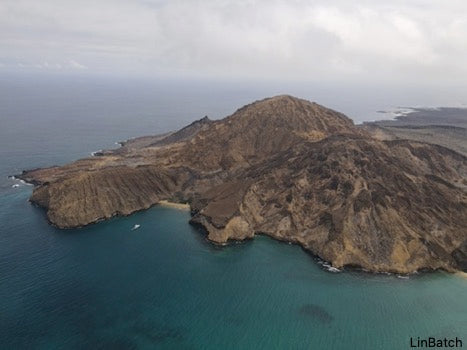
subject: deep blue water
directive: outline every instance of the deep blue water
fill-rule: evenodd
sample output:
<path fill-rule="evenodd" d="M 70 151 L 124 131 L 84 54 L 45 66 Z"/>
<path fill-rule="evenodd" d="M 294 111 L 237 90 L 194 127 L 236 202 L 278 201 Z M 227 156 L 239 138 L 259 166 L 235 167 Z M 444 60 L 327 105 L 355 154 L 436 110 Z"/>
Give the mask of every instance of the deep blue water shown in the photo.
<path fill-rule="evenodd" d="M 31 186 L 11 187 L 14 182 L 5 177 L 24 168 L 64 163 L 129 137 L 168 131 L 207 114 L 217 117 L 230 113 L 238 106 L 260 96 L 258 91 L 233 88 L 221 90 L 206 86 L 181 87 L 176 84 L 143 85 L 131 80 L 124 86 L 113 81 L 65 80 L 31 81 L 24 77 L 15 81 L 0 80 L 0 176 L 0 348 L 11 349 L 366 349 L 408 349 L 410 337 L 460 337 L 467 342 L 467 279 L 441 272 L 412 276 L 405 280 L 396 276 L 374 275 L 352 271 L 333 273 L 323 270 L 310 255 L 297 246 L 280 243 L 264 237 L 226 247 L 217 247 L 206 241 L 203 234 L 188 225 L 189 212 L 160 207 L 76 230 L 59 230 L 47 224 L 43 211 L 28 204 Z M 135 223 L 141 224 L 141 229 L 130 231 Z"/>

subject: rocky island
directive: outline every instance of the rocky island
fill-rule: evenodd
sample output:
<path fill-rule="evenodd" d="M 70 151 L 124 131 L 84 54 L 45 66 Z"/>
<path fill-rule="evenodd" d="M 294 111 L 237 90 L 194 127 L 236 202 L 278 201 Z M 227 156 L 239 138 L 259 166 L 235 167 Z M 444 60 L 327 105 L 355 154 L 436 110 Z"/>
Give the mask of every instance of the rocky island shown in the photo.
<path fill-rule="evenodd" d="M 252 238 L 256 234 L 263 234 L 284 241 L 295 243 L 338 268 L 351 266 L 377 272 L 409 273 L 422 269 L 467 270 L 467 156 L 443 146 L 420 141 L 397 138 L 382 138 L 367 128 L 358 127 L 345 115 L 308 101 L 288 96 L 277 96 L 252 103 L 221 120 L 212 121 L 206 117 L 178 131 L 164 135 L 136 138 L 123 143 L 121 149 L 101 151 L 94 157 L 79 160 L 64 166 L 25 171 L 19 177 L 36 185 L 30 201 L 46 209 L 49 222 L 61 228 L 71 228 L 86 225 L 118 215 L 127 215 L 150 207 L 164 200 L 189 203 L 192 215 L 191 223 L 203 227 L 209 240 L 218 243 Z"/>

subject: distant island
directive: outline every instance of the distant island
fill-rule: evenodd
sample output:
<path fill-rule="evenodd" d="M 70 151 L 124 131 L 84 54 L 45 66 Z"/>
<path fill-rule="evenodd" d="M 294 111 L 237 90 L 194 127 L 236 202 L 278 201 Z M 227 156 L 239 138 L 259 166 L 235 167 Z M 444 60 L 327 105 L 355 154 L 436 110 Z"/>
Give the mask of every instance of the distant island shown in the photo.
<path fill-rule="evenodd" d="M 364 127 L 375 137 L 385 139 L 409 139 L 441 145 L 452 149 L 466 156 L 467 156 L 467 108 L 444 108 L 405 108 L 396 113 L 396 118 L 393 120 L 385 120 L 374 122 L 368 122 L 364 123 Z"/>
<path fill-rule="evenodd" d="M 358 127 L 345 115 L 308 101 L 285 95 L 265 99 L 245 106 L 222 120 L 201 119 L 176 132 L 155 136 L 146 136 L 125 141 L 119 149 L 98 151 L 94 157 L 82 159 L 64 166 L 25 171 L 18 177 L 36 185 L 30 200 L 47 210 L 48 221 L 60 228 L 80 227 L 119 215 L 127 215 L 165 201 L 190 204 L 192 214 L 191 223 L 205 229 L 209 240 L 221 244 L 234 240 L 244 240 L 262 234 L 284 241 L 295 243 L 338 268 L 349 266 L 376 272 L 410 273 L 421 270 L 467 271 L 467 159 L 462 136 L 465 129 L 434 124 L 430 128 L 414 122 L 369 123 Z M 460 135 L 459 142 L 449 137 L 430 137 L 434 127 Z"/>

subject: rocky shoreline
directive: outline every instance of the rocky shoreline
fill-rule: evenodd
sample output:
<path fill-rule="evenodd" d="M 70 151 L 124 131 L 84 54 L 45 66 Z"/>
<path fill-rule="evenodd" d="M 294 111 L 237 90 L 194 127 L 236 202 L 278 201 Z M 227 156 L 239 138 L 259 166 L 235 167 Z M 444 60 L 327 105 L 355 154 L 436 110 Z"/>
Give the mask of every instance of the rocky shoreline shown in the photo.
<path fill-rule="evenodd" d="M 419 270 L 466 271 L 467 264 L 467 157 L 442 146 L 418 141 L 378 137 L 369 130 L 356 126 L 344 115 L 316 104 L 289 96 L 277 96 L 247 105 L 225 119 L 213 121 L 206 117 L 174 133 L 133 139 L 123 143 L 121 148 L 101 152 L 97 157 L 85 158 L 64 166 L 26 171 L 18 177 L 36 185 L 30 200 L 47 210 L 48 221 L 61 228 L 79 227 L 118 215 L 127 215 L 165 201 L 189 203 L 192 215 L 190 222 L 203 227 L 209 240 L 222 245 L 232 240 L 250 239 L 260 233 L 282 241 L 298 244 L 336 269 L 352 266 L 374 272 L 412 273 Z"/>

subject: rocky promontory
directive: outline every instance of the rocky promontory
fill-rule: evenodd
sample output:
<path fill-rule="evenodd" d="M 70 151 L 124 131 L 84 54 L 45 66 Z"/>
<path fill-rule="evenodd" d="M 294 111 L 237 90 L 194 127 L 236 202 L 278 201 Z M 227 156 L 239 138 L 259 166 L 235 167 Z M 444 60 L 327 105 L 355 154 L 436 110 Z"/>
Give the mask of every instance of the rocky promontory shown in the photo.
<path fill-rule="evenodd" d="M 251 238 L 256 234 L 264 234 L 280 240 L 296 243 L 338 268 L 349 266 L 361 267 L 370 271 L 408 273 L 422 269 L 467 270 L 467 157 L 443 146 L 411 140 L 375 138 L 367 131 L 354 125 L 345 115 L 308 101 L 288 96 L 277 96 L 252 103 L 221 120 L 202 119 L 176 132 L 157 136 L 148 136 L 127 141 L 120 149 L 99 152 L 99 156 L 79 160 L 64 166 L 26 171 L 19 177 L 36 185 L 31 198 L 32 202 L 46 208 L 49 221 L 60 228 L 78 227 L 117 215 L 125 215 L 147 208 L 163 200 L 189 203 L 192 211 L 191 223 L 204 227 L 210 240 L 218 243 Z"/>

